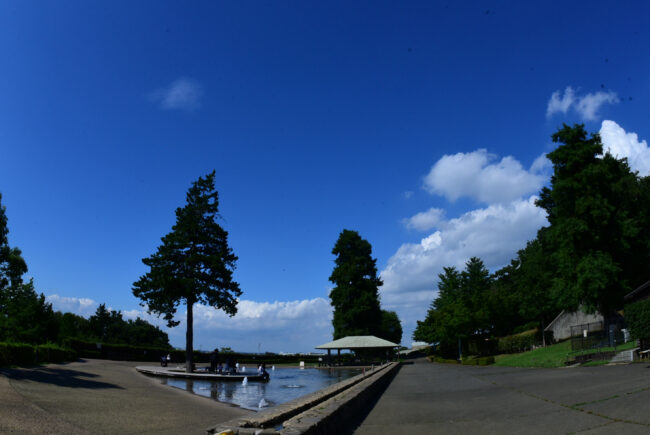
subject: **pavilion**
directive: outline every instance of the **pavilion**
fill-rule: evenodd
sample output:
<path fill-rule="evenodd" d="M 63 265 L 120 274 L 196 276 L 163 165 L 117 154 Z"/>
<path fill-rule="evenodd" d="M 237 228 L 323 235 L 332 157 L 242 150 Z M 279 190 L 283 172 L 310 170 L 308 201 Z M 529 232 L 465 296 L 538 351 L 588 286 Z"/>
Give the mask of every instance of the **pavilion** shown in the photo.
<path fill-rule="evenodd" d="M 349 336 L 324 344 L 317 346 L 316 349 L 327 349 L 328 353 L 328 364 L 331 357 L 331 350 L 336 349 L 338 353 L 337 358 L 340 364 L 340 353 L 341 349 L 346 349 L 354 351 L 357 350 L 364 350 L 393 349 L 400 346 L 399 345 L 383 339 L 373 336 Z"/>

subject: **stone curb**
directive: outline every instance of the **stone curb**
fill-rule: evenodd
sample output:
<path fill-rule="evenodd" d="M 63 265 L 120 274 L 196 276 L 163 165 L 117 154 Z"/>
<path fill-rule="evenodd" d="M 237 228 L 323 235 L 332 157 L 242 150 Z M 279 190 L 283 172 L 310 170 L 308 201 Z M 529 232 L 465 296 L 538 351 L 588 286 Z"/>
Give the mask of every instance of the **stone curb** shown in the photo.
<path fill-rule="evenodd" d="M 321 420 L 328 420 L 343 409 L 347 404 L 351 405 L 361 397 L 370 397 L 390 381 L 399 367 L 399 363 L 388 363 L 361 374 L 285 404 L 278 405 L 266 411 L 221 423 L 216 426 L 207 429 L 207 433 L 212 434 L 246 435 L 253 434 L 294 434 L 303 433 L 312 427 L 322 427 L 326 426 Z M 360 402 L 352 406 L 356 409 Z"/>

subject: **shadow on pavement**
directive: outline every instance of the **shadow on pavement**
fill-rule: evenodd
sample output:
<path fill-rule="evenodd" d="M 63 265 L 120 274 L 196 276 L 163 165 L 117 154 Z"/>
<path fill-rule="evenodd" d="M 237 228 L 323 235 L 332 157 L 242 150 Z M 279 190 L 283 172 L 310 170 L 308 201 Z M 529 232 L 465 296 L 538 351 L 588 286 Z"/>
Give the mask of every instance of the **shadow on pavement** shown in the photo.
<path fill-rule="evenodd" d="M 0 370 L 0 374 L 4 375 L 13 380 L 26 380 L 36 382 L 51 384 L 64 387 L 75 388 L 80 388 L 103 389 L 107 388 L 124 389 L 120 386 L 104 382 L 88 379 L 97 377 L 98 375 L 81 371 L 67 369 L 47 367 L 38 367 L 36 368 L 6 369 Z"/>

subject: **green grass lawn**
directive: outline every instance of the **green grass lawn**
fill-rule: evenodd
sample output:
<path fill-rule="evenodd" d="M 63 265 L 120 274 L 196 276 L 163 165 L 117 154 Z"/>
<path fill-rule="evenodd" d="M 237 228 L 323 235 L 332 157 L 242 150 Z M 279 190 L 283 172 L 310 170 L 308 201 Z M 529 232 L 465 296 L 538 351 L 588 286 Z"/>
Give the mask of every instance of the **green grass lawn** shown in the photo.
<path fill-rule="evenodd" d="M 520 367 L 563 367 L 567 359 L 568 355 L 572 352 L 570 339 L 566 341 L 553 345 L 517 354 L 504 354 L 495 356 L 495 366 Z M 633 340 L 625 344 L 615 347 L 608 347 L 597 349 L 590 349 L 583 352 L 584 354 L 600 352 L 628 350 L 636 347 L 636 341 Z M 599 362 L 589 365 L 597 365 L 604 364 L 603 362 Z"/>
<path fill-rule="evenodd" d="M 586 354 L 602 352 L 616 351 L 620 351 L 632 349 L 636 347 L 636 340 L 632 340 L 627 343 L 619 345 L 615 347 L 605 347 L 593 349 L 588 349 L 581 352 L 577 351 L 576 353 L 581 354 Z"/>
<path fill-rule="evenodd" d="M 564 366 L 567 356 L 571 351 L 571 345 L 570 341 L 565 341 L 560 343 L 542 348 L 540 348 L 530 351 L 517 354 L 504 354 L 495 356 L 495 366 L 518 367 L 560 367 Z"/>

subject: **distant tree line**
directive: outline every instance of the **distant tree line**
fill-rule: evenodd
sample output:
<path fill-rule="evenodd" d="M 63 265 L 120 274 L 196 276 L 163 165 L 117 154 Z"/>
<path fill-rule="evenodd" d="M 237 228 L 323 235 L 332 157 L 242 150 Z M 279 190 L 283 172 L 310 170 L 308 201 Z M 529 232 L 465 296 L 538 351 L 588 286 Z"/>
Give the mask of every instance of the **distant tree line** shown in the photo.
<path fill-rule="evenodd" d="M 47 302 L 44 295 L 36 292 L 33 281 L 24 282 L 23 277 L 28 269 L 20 248 L 10 247 L 8 239 L 8 223 L 5 208 L 2 204 L 2 197 L 0 193 L 0 342 L 26 343 L 28 344 L 63 343 L 66 338 L 75 338 L 83 340 L 146 346 L 170 347 L 167 334 L 158 328 L 139 318 L 135 320 L 124 320 L 121 312 L 106 309 L 105 304 L 101 304 L 94 315 L 87 319 L 76 314 L 54 311 L 51 304 Z"/>
<path fill-rule="evenodd" d="M 418 322 L 413 339 L 454 347 L 459 339 L 497 337 L 536 327 L 542 330 L 562 309 L 574 311 L 580 308 L 590 312 L 600 312 L 607 318 L 624 307 L 623 296 L 649 279 L 650 241 L 650 177 L 641 177 L 630 169 L 626 159 L 619 159 L 607 153 L 603 155 L 603 147 L 598 134 L 588 135 L 583 125 L 564 126 L 551 136 L 558 147 L 547 156 L 554 166 L 549 186 L 542 189 L 536 204 L 547 212 L 549 225 L 540 229 L 536 238 L 528 243 L 507 266 L 490 274 L 481 259 L 474 257 L 467 262 L 463 271 L 447 266 L 438 276 L 438 296 L 432 303 L 424 320 Z"/>

